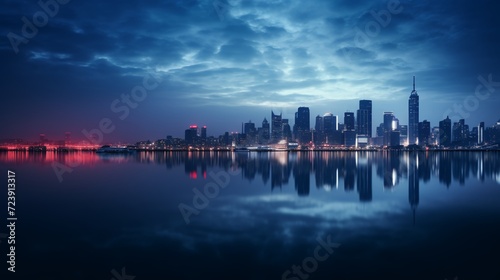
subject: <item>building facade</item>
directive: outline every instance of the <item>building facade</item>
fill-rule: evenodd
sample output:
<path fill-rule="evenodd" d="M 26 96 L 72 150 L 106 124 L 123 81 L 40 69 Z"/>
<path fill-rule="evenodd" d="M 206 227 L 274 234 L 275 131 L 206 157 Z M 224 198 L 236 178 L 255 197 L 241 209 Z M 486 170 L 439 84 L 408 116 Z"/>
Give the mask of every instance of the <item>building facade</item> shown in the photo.
<path fill-rule="evenodd" d="M 372 101 L 370 100 L 360 100 L 359 103 L 359 108 L 357 112 L 357 133 L 360 135 L 365 135 L 369 138 L 373 137 L 372 136 Z"/>
<path fill-rule="evenodd" d="M 450 120 L 448 116 L 447 118 L 439 122 L 439 144 L 445 147 L 447 147 L 451 146 L 451 118 Z"/>
<path fill-rule="evenodd" d="M 310 133 L 310 111 L 308 107 L 299 107 L 297 112 L 295 114 L 295 121 L 294 128 L 295 140 L 302 144 L 307 143 L 311 140 Z"/>
<path fill-rule="evenodd" d="M 276 143 L 283 139 L 283 131 L 282 114 L 280 113 L 279 115 L 275 115 L 273 111 L 272 110 L 271 123 L 271 142 Z"/>

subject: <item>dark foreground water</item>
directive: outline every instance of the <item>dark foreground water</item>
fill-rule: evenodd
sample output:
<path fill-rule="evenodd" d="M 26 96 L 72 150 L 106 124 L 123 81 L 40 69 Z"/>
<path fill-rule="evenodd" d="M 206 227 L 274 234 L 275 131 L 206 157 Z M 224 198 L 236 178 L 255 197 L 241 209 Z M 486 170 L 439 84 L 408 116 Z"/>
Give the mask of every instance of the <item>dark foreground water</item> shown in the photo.
<path fill-rule="evenodd" d="M 37 154 L 2 152 L 0 156 L 0 169 L 5 183 L 0 195 L 3 204 L 1 233 L 7 233 L 7 169 L 16 172 L 16 273 L 7 272 L 7 238 L 0 239 L 2 279 L 103 279 L 107 280 L 180 279 L 438 279 L 500 279 L 500 152 L 483 152 L 386 153 L 382 152 L 240 153 L 139 153 L 128 155 L 101 156 L 89 153 Z"/>

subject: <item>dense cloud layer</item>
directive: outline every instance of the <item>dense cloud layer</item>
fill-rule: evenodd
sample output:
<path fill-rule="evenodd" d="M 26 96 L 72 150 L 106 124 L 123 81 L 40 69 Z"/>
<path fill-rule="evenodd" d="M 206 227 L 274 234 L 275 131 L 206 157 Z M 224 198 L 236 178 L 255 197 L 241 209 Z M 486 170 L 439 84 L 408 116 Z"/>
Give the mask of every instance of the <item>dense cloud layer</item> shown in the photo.
<path fill-rule="evenodd" d="M 209 125 L 209 135 L 239 129 L 241 122 L 251 119 L 259 124 L 272 110 L 281 111 L 291 120 L 297 106 L 310 106 L 313 115 L 330 111 L 337 115 L 357 110 L 357 99 L 374 99 L 374 127 L 381 121 L 383 111 L 393 111 L 403 124 L 407 122 L 407 99 L 411 89 L 411 76 L 416 75 L 421 102 L 421 118 L 430 120 L 433 127 L 446 114 L 458 119 L 459 114 L 446 112 L 473 94 L 479 83 L 478 75 L 500 81 L 498 48 L 500 19 L 495 15 L 499 5 L 493 1 L 328 1 L 249 1 L 198 0 L 158 1 L 74 1 L 49 7 L 48 23 L 43 26 L 43 8 L 34 1 L 5 1 L 0 13 L 2 80 L 0 87 L 7 105 L 2 111 L 2 118 L 10 121 L 0 128 L 0 138 L 20 137 L 33 138 L 44 131 L 51 138 L 58 138 L 66 131 L 72 131 L 77 139 L 81 130 L 96 128 L 103 117 L 110 118 L 117 127 L 106 139 L 130 141 L 147 138 L 160 138 L 168 134 L 180 136 L 187 125 L 196 123 Z M 156 74 L 163 81 L 122 120 L 110 108 L 112 102 L 142 83 L 143 76 Z M 473 126 L 483 119 L 489 126 L 500 117 L 497 112 L 499 86 L 495 91 L 467 112 L 466 121 Z M 22 29 L 26 21 L 39 24 L 38 30 Z"/>

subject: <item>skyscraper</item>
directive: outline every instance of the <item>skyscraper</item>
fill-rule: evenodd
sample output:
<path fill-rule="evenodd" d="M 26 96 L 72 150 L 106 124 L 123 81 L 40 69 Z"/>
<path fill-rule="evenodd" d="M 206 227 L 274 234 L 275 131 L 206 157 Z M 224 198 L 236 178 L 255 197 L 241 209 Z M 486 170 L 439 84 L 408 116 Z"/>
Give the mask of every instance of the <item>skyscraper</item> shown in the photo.
<path fill-rule="evenodd" d="M 198 126 L 196 125 L 192 125 L 187 129 L 185 131 L 185 140 L 186 144 L 190 145 L 197 144 L 198 140 L 198 136 L 197 132 L 198 130 Z"/>
<path fill-rule="evenodd" d="M 418 135 L 419 145 L 424 146 L 429 144 L 430 142 L 430 133 L 431 131 L 430 126 L 430 122 L 427 121 L 427 120 L 423 120 L 425 121 L 419 123 L 418 130 Z"/>
<path fill-rule="evenodd" d="M 344 130 L 350 131 L 351 130 L 355 130 L 355 120 L 354 113 L 352 112 L 345 112 L 344 117 Z"/>
<path fill-rule="evenodd" d="M 222 139 L 222 143 L 227 146 L 231 144 L 229 133 L 230 132 L 225 132 Z"/>
<path fill-rule="evenodd" d="M 282 123 L 283 131 L 282 130 L 283 139 L 287 139 L 285 140 L 290 141 L 292 140 L 292 132 L 289 124 L 289 120 L 287 119 L 282 119 Z"/>
<path fill-rule="evenodd" d="M 352 112 L 345 112 L 344 117 L 344 128 L 342 134 L 343 132 L 343 144 L 346 146 L 351 147 L 356 145 L 356 137 L 355 124 L 355 120 L 354 113 Z"/>
<path fill-rule="evenodd" d="M 256 131 L 255 124 L 250 121 L 249 122 L 244 124 L 244 133 L 248 135 L 252 135 L 255 134 Z"/>
<path fill-rule="evenodd" d="M 392 131 L 397 129 L 398 128 L 393 126 L 397 125 L 394 123 L 395 119 L 393 112 L 384 112 L 383 121 L 383 133 L 384 139 L 383 144 L 387 146 L 390 144 L 391 134 Z"/>
<path fill-rule="evenodd" d="M 410 95 L 409 100 L 408 106 L 409 116 L 409 123 L 408 130 L 409 134 L 408 141 L 409 145 L 412 145 L 417 143 L 418 134 L 419 112 L 419 97 L 416 90 L 415 89 L 415 76 L 413 76 L 413 90 Z"/>
<path fill-rule="evenodd" d="M 338 129 L 338 123 L 337 116 L 335 116 L 331 113 L 326 113 L 323 117 L 323 129 L 327 144 L 333 144 L 334 142 L 335 133 Z"/>
<path fill-rule="evenodd" d="M 450 120 L 448 116 L 447 118 L 439 122 L 439 144 L 445 147 L 449 147 L 451 144 L 451 118 Z"/>
<path fill-rule="evenodd" d="M 271 131 L 271 138 L 272 142 L 279 142 L 283 137 L 283 129 L 282 116 L 281 112 L 280 115 L 275 115 L 273 111 L 272 110 L 271 126 L 272 124 Z"/>
<path fill-rule="evenodd" d="M 397 128 L 393 128 L 393 121 L 395 120 L 395 116 L 394 116 L 393 112 L 384 112 L 383 121 L 384 128 L 384 132 L 395 130 Z"/>
<path fill-rule="evenodd" d="M 452 139 L 454 140 L 451 142 L 457 145 L 462 145 L 466 138 L 465 133 L 465 121 L 464 119 L 460 119 L 459 122 L 457 122 L 453 123 L 452 132 Z"/>
<path fill-rule="evenodd" d="M 269 142 L 270 136 L 270 127 L 269 123 L 266 118 L 265 118 L 262 123 L 262 142 L 267 143 L 268 140 Z"/>
<path fill-rule="evenodd" d="M 406 125 L 398 125 L 400 133 L 403 138 L 403 136 L 405 137 L 404 142 L 407 140 L 408 136 L 408 126 Z"/>
<path fill-rule="evenodd" d="M 319 144 L 323 143 L 324 139 L 324 132 L 323 134 L 324 128 L 323 117 L 319 115 L 316 116 L 315 125 L 314 137 L 313 141 L 315 145 L 319 145 Z"/>
<path fill-rule="evenodd" d="M 207 126 L 203 126 L 201 129 L 201 138 L 202 140 L 206 140 L 207 136 Z"/>
<path fill-rule="evenodd" d="M 315 126 L 315 130 L 318 131 L 323 131 L 323 117 L 319 115 L 316 117 Z"/>
<path fill-rule="evenodd" d="M 365 135 L 369 138 L 373 137 L 372 136 L 372 101 L 370 100 L 360 100 L 359 103 L 359 108 L 357 112 L 357 123 L 358 127 L 357 127 L 359 136 L 360 135 Z"/>
<path fill-rule="evenodd" d="M 389 146 L 393 147 L 400 146 L 401 142 L 400 133 L 398 130 L 394 130 L 389 133 Z"/>
<path fill-rule="evenodd" d="M 249 144 L 254 144 L 256 141 L 257 131 L 254 123 L 250 121 L 244 124 L 244 132 L 246 139 L 246 143 Z"/>
<path fill-rule="evenodd" d="M 299 107 L 297 112 L 295 114 L 295 119 L 294 132 L 296 133 L 295 137 L 298 142 L 302 143 L 306 143 L 310 141 L 310 112 L 308 107 Z"/>

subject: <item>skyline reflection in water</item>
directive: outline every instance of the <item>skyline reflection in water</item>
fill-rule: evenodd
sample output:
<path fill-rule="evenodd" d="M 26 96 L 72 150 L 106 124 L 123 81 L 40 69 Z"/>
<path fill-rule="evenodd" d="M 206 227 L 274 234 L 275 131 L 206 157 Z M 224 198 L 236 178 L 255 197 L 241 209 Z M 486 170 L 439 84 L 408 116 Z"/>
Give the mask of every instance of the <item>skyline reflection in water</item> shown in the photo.
<path fill-rule="evenodd" d="M 341 188 L 347 192 L 358 191 L 360 201 L 371 201 L 372 175 L 374 169 L 376 176 L 383 180 L 383 187 L 389 190 L 398 186 L 403 178 L 415 182 L 420 181 L 427 182 L 433 177 L 437 177 L 442 185 L 449 187 L 454 181 L 463 186 L 467 180 L 475 179 L 482 182 L 488 177 L 500 183 L 500 152 L 492 152 L 367 152 L 357 151 L 355 152 L 249 152 L 236 153 L 228 152 L 136 152 L 129 154 L 97 154 L 88 152 L 56 153 L 0 152 L 0 161 L 18 163 L 27 162 L 45 164 L 59 163 L 76 169 L 80 166 L 93 165 L 100 163 L 123 163 L 132 162 L 163 165 L 168 169 L 183 165 L 186 175 L 193 179 L 202 178 L 206 179 L 208 168 L 218 167 L 226 169 L 230 167 L 241 169 L 243 178 L 249 181 L 260 179 L 265 184 L 270 183 L 271 189 L 280 188 L 293 178 L 295 189 L 299 196 L 308 196 L 311 186 L 328 191 Z"/>
<path fill-rule="evenodd" d="M 497 152 L 292 152 L 257 153 L 203 152 L 142 152 L 120 155 L 100 155 L 92 153 L 28 153 L 4 152 L 0 155 L 0 167 L 15 170 L 18 179 L 19 215 L 22 219 L 18 227 L 19 255 L 23 256 L 21 274 L 47 279 L 111 279 L 110 270 L 126 266 L 128 273 L 144 280 L 168 276 L 178 279 L 217 279 L 231 277 L 239 279 L 281 279 L 283 272 L 313 254 L 317 237 L 330 235 L 335 242 L 342 244 L 308 279 L 452 279 L 498 279 L 498 257 L 486 257 L 500 249 L 498 217 L 500 213 L 500 159 Z M 230 183 L 186 224 L 178 210 L 179 203 L 191 204 L 196 189 L 202 191 L 207 184 L 214 181 L 210 174 L 239 169 L 238 175 L 230 175 Z M 71 168 L 59 183 L 53 167 L 55 163 Z"/>

